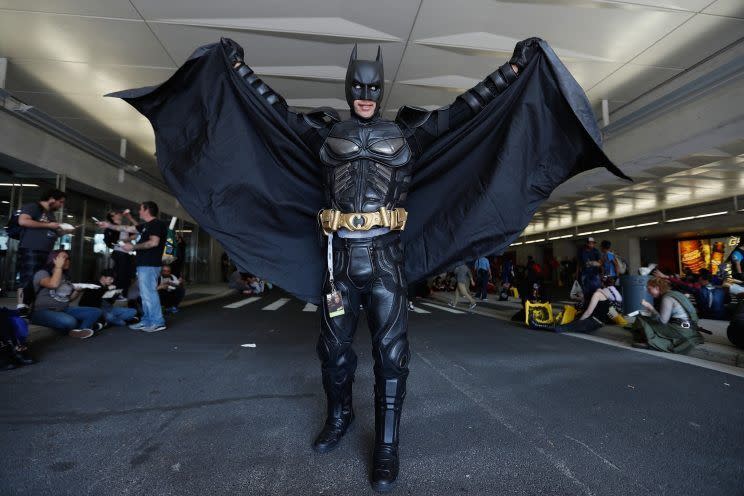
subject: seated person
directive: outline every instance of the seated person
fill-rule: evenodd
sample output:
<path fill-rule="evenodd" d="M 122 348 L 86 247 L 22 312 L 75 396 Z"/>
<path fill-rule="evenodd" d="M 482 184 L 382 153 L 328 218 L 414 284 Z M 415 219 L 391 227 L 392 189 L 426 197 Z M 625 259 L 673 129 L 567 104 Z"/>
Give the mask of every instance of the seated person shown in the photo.
<path fill-rule="evenodd" d="M 579 332 L 586 333 L 594 331 L 600 328 L 605 324 L 614 324 L 612 316 L 616 314 L 622 301 L 622 297 L 615 286 L 615 277 L 610 276 L 602 278 L 602 287 L 595 290 L 588 302 L 586 308 L 580 318 L 567 324 L 559 325 L 554 328 L 555 332 Z"/>
<path fill-rule="evenodd" d="M 170 265 L 162 265 L 161 272 L 158 282 L 157 288 L 161 303 L 165 308 L 167 313 L 177 313 L 179 306 L 185 295 L 185 290 L 183 286 L 183 280 L 175 276 L 172 272 Z"/>
<path fill-rule="evenodd" d="M 114 326 L 123 326 L 138 321 L 136 309 L 114 306 L 114 303 L 121 292 L 114 292 L 117 288 L 113 285 L 115 277 L 114 270 L 107 269 L 102 272 L 98 282 L 92 283 L 100 286 L 100 289 L 85 289 L 79 303 L 81 306 L 101 308 L 103 312 L 103 317 L 107 325 Z M 113 293 L 106 298 L 103 297 L 109 292 Z"/>
<path fill-rule="evenodd" d="M 71 337 L 82 339 L 87 339 L 103 327 L 98 321 L 102 315 L 101 308 L 85 307 L 81 306 L 75 307 L 70 306 L 71 302 L 78 298 L 80 293 L 72 284 L 69 277 L 70 260 L 67 252 L 63 250 L 55 250 L 49 254 L 46 266 L 34 274 L 33 282 L 36 298 L 33 311 L 31 315 L 31 323 L 52 328 Z"/>
<path fill-rule="evenodd" d="M 721 282 L 718 277 L 711 277 L 710 271 L 706 269 L 701 269 L 696 280 L 693 275 L 690 281 L 689 276 L 684 279 L 666 275 L 657 269 L 653 272 L 655 276 L 668 280 L 672 288 L 692 294 L 696 299 L 698 317 L 703 318 L 719 320 L 730 320 L 730 312 L 727 311 L 726 304 L 730 302 L 730 297 L 726 289 L 720 286 Z"/>
<path fill-rule="evenodd" d="M 696 345 L 704 342 L 698 331 L 698 323 L 697 312 L 688 298 L 679 292 L 671 290 L 669 283 L 665 278 L 655 277 L 647 282 L 647 290 L 658 303 L 658 307 L 642 299 L 641 304 L 650 315 L 638 315 L 633 325 L 634 342 L 632 346 L 642 348 L 651 348 L 661 351 L 676 353 L 687 353 Z"/>
<path fill-rule="evenodd" d="M 254 294 L 254 286 L 257 279 L 253 274 L 236 270 L 230 275 L 228 287 L 244 294 Z"/>

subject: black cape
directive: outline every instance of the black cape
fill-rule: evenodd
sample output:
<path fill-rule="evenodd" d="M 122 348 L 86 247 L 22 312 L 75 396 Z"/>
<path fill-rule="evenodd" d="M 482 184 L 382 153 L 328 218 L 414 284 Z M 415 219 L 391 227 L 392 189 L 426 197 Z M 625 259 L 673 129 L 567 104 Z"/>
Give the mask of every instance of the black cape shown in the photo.
<path fill-rule="evenodd" d="M 124 91 L 108 95 L 124 99 L 149 119 L 155 131 L 157 160 L 165 181 L 190 215 L 223 246 L 240 270 L 260 275 L 303 300 L 318 304 L 325 270 L 324 244 L 315 215 L 324 207 L 320 161 L 256 91 L 244 84 L 232 69 L 221 42 L 199 48 L 168 81 L 159 86 Z M 563 181 L 583 171 L 602 165 L 620 177 L 625 177 L 601 151 L 599 130 L 584 92 L 546 43 L 541 41 L 541 50 L 515 82 L 465 125 L 439 138 L 416 162 L 407 202 L 409 219 L 402 237 L 406 254 L 405 273 L 410 283 L 477 257 L 502 253 L 521 233 L 542 201 Z"/>

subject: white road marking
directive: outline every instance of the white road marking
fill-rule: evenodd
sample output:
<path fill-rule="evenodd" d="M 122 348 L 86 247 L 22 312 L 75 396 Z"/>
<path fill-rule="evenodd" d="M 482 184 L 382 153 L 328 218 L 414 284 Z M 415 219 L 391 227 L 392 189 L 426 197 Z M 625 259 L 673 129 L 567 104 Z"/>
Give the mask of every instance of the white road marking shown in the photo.
<path fill-rule="evenodd" d="M 280 298 L 280 299 L 271 304 L 266 306 L 262 308 L 262 310 L 269 311 L 274 311 L 278 309 L 290 301 L 290 298 Z"/>
<path fill-rule="evenodd" d="M 451 308 L 447 306 L 442 306 L 435 304 L 427 302 L 422 302 L 423 305 L 425 305 L 442 310 L 452 313 L 459 314 L 464 314 L 465 312 Z"/>
<path fill-rule="evenodd" d="M 254 302 L 261 299 L 261 297 L 251 297 L 244 300 L 239 301 L 231 304 L 226 305 L 222 308 L 228 308 L 233 309 L 238 308 L 243 306 Z"/>
<path fill-rule="evenodd" d="M 306 303 L 305 307 L 303 308 L 303 312 L 314 312 L 317 310 L 318 306 L 311 303 Z"/>
<path fill-rule="evenodd" d="M 412 309 L 413 312 L 421 314 L 429 314 L 432 312 L 427 311 L 415 306 L 413 306 Z"/>

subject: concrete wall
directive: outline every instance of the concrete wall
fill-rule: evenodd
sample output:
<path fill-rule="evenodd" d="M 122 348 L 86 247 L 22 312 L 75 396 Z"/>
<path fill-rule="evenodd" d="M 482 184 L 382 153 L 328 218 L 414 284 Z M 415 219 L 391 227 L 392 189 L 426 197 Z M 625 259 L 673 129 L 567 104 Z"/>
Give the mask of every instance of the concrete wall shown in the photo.
<path fill-rule="evenodd" d="M 187 212 L 178 205 L 174 196 L 136 178 L 136 175 L 126 174 L 123 184 L 118 182 L 118 168 L 6 112 L 0 112 L 0 148 L 5 154 L 56 174 L 62 174 L 73 180 L 80 182 L 101 191 L 105 197 L 114 197 L 129 201 L 138 201 L 151 200 L 157 202 L 161 210 L 168 216 L 176 216 L 194 222 Z"/>

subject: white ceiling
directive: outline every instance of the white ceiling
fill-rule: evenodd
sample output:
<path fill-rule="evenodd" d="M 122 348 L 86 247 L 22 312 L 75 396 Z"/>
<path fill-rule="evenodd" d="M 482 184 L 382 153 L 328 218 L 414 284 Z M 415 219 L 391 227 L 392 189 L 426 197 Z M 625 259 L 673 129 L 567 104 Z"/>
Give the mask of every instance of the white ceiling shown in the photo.
<path fill-rule="evenodd" d="M 122 101 L 101 97 L 111 91 L 160 83 L 172 74 L 197 46 L 218 40 L 222 36 L 232 37 L 245 48 L 246 61 L 293 105 L 301 108 L 328 105 L 344 109 L 343 77 L 351 46 L 359 41 L 361 57 L 373 57 L 377 44 L 382 44 L 388 86 L 383 107 L 390 117 L 403 104 L 431 107 L 446 105 L 463 91 L 507 60 L 517 40 L 536 35 L 548 40 L 585 90 L 594 105 L 607 98 L 612 108 L 623 105 L 742 37 L 744 33 L 744 0 L 636 0 L 629 2 L 606 0 L 535 0 L 515 1 L 471 0 L 462 3 L 449 0 L 305 0 L 301 1 L 277 0 L 0 0 L 0 56 L 10 59 L 6 87 L 14 95 L 117 152 L 122 137 L 129 141 L 128 159 L 155 172 L 153 136 L 148 122 Z M 548 223 L 554 214 L 546 209 L 541 212 Z M 727 176 L 740 189 L 743 180 Z"/>

